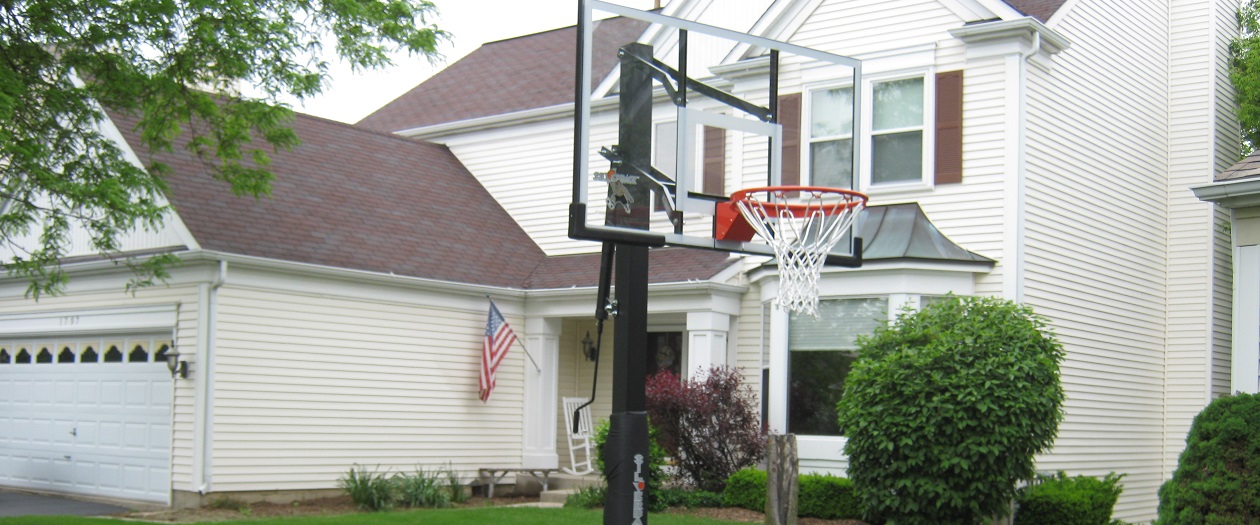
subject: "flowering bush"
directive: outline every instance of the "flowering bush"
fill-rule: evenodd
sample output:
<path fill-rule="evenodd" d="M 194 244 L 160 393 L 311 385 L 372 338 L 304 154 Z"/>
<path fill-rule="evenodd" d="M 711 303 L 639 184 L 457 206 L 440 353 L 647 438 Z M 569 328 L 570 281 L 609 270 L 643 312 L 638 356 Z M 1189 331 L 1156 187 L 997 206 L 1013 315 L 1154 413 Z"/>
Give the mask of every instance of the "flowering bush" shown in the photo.
<path fill-rule="evenodd" d="M 659 442 L 676 460 L 680 473 L 686 481 L 703 490 L 721 492 L 728 477 L 736 472 L 761 460 L 765 452 L 765 432 L 761 423 L 756 399 L 750 388 L 743 384 L 742 376 L 732 367 L 714 367 L 702 379 L 683 381 L 674 373 L 664 370 L 649 378 L 646 388 L 648 414 L 661 433 Z"/>

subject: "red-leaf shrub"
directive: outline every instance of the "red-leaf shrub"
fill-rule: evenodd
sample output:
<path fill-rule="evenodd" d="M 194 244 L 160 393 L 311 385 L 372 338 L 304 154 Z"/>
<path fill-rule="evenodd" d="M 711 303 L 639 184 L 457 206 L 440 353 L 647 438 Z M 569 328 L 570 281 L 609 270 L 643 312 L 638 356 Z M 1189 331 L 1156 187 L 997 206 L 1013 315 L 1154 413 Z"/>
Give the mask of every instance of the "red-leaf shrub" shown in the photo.
<path fill-rule="evenodd" d="M 734 368 L 714 367 L 700 380 L 681 381 L 677 375 L 665 369 L 649 378 L 646 386 L 647 408 L 650 417 L 661 433 L 660 444 L 674 457 L 685 480 L 703 490 L 721 492 L 728 477 L 743 468 L 755 464 L 764 457 L 766 436 L 759 415 L 759 406 L 751 389 L 742 383 L 742 377 Z"/>

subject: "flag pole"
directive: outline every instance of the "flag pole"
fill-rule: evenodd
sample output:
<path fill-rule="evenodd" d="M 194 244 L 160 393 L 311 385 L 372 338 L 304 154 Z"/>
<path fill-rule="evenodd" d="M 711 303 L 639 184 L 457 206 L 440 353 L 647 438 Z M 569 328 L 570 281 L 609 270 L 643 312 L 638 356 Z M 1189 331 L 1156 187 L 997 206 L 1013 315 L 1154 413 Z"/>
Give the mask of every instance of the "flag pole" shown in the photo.
<path fill-rule="evenodd" d="M 532 356 L 528 350 L 521 341 L 520 338 L 517 338 L 517 342 L 525 353 L 529 359 L 531 363 L 535 366 L 537 372 L 541 374 L 541 369 Z"/>

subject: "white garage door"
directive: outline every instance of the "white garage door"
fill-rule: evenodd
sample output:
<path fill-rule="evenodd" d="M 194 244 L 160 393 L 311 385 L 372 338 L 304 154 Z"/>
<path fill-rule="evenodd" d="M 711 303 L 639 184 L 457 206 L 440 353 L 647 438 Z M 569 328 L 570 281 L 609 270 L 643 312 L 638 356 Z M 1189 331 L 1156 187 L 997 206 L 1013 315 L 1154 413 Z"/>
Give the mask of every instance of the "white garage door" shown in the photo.
<path fill-rule="evenodd" d="M 169 335 L 62 339 L 0 340 L 0 485 L 136 500 L 169 503 L 170 493 L 172 378 L 162 358 L 170 346 Z"/>

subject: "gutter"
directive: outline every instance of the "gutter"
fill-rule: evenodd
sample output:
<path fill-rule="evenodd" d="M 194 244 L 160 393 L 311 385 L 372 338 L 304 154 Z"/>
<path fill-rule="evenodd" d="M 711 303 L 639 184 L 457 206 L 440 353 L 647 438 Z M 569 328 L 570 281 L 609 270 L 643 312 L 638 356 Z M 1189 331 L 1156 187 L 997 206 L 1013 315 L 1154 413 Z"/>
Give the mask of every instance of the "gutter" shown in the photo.
<path fill-rule="evenodd" d="M 1249 178 L 1238 180 L 1217 182 L 1190 188 L 1196 197 L 1202 201 L 1212 202 L 1228 209 L 1256 206 L 1260 206 L 1260 178 Z"/>

